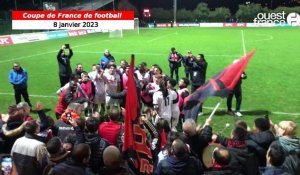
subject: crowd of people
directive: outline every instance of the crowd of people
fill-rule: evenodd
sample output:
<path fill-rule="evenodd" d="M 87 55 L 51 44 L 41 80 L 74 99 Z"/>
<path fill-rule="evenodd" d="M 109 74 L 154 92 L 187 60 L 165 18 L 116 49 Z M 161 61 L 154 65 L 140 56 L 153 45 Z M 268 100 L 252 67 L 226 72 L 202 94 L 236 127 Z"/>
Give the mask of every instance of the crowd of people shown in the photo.
<path fill-rule="evenodd" d="M 122 155 L 122 146 L 124 142 L 124 124 L 126 95 L 128 91 L 127 86 L 129 66 L 126 60 L 122 59 L 118 67 L 110 51 L 106 49 L 98 64 L 93 64 L 91 71 L 87 71 L 81 63 L 76 64 L 75 72 L 71 72 L 70 59 L 72 58 L 73 52 L 69 45 L 63 45 L 57 55 L 59 69 L 60 87 L 57 91 L 59 99 L 55 108 L 56 120 L 44 113 L 42 102 L 38 102 L 35 107 L 30 102 L 27 90 L 27 74 L 25 69 L 21 67 L 19 63 L 15 63 L 9 75 L 9 81 L 14 86 L 16 104 L 8 107 L 7 114 L 1 114 L 0 123 L 0 146 L 2 173 L 25 175 L 58 175 L 63 174 L 82 175 L 139 174 Z M 207 174 L 230 174 L 253 175 L 262 174 L 269 175 L 290 174 L 295 175 L 300 173 L 300 144 L 297 136 L 297 125 L 292 121 L 282 121 L 275 125 L 268 117 L 259 117 L 254 120 L 252 129 L 242 120 L 236 121 L 230 137 L 226 138 L 221 134 L 214 134 L 211 125 L 212 121 L 209 117 L 203 125 L 197 125 L 197 117 L 185 119 L 183 111 L 184 99 L 205 83 L 206 79 L 207 62 L 202 52 L 194 56 L 190 50 L 185 56 L 177 52 L 173 46 L 168 57 L 170 69 L 170 77 L 164 73 L 159 65 L 155 64 L 148 68 L 146 62 L 139 63 L 134 71 L 138 100 L 141 107 L 139 111 L 143 124 L 151 127 L 153 131 L 147 131 L 147 144 L 151 149 L 154 165 L 153 175 L 173 175 L 188 174 L 192 175 Z M 241 101 L 241 79 L 227 100 L 229 114 L 241 117 L 240 109 Z M 231 105 L 233 94 L 237 100 L 236 112 L 232 112 Z M 178 71 L 183 66 L 186 77 L 179 79 Z M 34 108 L 39 117 L 35 120 L 31 116 L 31 112 Z M 245 79 L 247 74 L 243 73 L 240 78 Z M 22 94 L 25 102 L 20 102 Z M 201 108 L 198 115 L 202 114 Z"/>

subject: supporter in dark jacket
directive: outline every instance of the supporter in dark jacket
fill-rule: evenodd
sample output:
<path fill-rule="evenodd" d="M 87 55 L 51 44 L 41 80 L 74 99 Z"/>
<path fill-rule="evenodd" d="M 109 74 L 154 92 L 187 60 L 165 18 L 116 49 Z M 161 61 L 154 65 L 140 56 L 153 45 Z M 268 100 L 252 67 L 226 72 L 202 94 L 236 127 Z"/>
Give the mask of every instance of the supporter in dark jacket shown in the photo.
<path fill-rule="evenodd" d="M 0 136 L 3 141 L 3 147 L 0 151 L 2 153 L 4 153 L 9 154 L 11 151 L 13 145 L 16 140 L 21 137 L 24 136 L 24 127 L 26 123 L 24 121 L 24 116 L 22 111 L 18 110 L 18 108 L 14 105 L 15 106 L 10 106 L 8 109 L 8 117 L 7 121 L 2 123 L 1 132 L 0 131 Z"/>
<path fill-rule="evenodd" d="M 44 163 L 45 167 L 43 170 L 43 175 L 48 175 L 49 172 L 55 165 L 63 162 L 66 161 L 69 156 L 70 152 L 63 149 L 63 145 L 61 139 L 58 137 L 53 137 L 53 138 L 49 140 L 46 146 L 48 152 L 47 156 L 43 161 L 43 165 Z"/>
<path fill-rule="evenodd" d="M 196 127 L 197 127 L 195 121 L 192 119 L 186 119 L 184 123 L 183 124 L 184 139 L 185 143 L 189 144 L 190 146 L 191 151 L 192 155 L 200 159 L 202 156 L 204 148 L 211 142 L 212 136 L 212 129 L 210 125 L 211 120 L 209 119 L 206 120 L 206 122 L 201 130 L 202 131 L 198 131 Z"/>
<path fill-rule="evenodd" d="M 71 154 L 71 159 L 64 162 L 60 163 L 56 165 L 50 170 L 49 175 L 93 175 L 93 173 L 89 171 L 87 167 L 90 157 L 91 152 L 89 146 L 86 144 L 85 144 L 82 143 L 75 146 Z"/>
<path fill-rule="evenodd" d="M 283 165 L 288 171 L 290 174 L 295 175 L 300 175 L 300 144 L 299 140 L 296 136 L 297 132 L 297 124 L 292 121 L 282 121 L 277 125 L 275 124 L 276 135 L 278 136 L 277 140 L 272 143 L 271 146 L 274 145 L 278 145 L 282 146 L 284 152 L 285 158 Z"/>
<path fill-rule="evenodd" d="M 109 142 L 99 136 L 97 132 L 98 132 L 98 122 L 95 118 L 91 117 L 90 117 L 86 120 L 85 124 L 87 133 L 86 131 L 85 134 L 77 125 L 76 121 L 74 120 L 70 121 L 76 132 L 77 142 L 80 143 L 84 143 L 88 144 L 91 150 L 91 155 L 89 163 L 89 166 L 92 172 L 96 174 L 96 173 L 100 173 L 100 168 L 104 166 L 103 159 L 103 153 L 105 148 L 109 146 Z"/>
<path fill-rule="evenodd" d="M 169 64 L 170 70 L 170 76 L 173 80 L 173 75 L 175 70 L 176 81 L 178 82 L 179 81 L 179 77 L 178 70 L 179 72 L 179 67 L 181 67 L 181 62 L 183 57 L 180 53 L 179 54 L 173 46 L 171 49 L 171 51 L 168 57 Z"/>
<path fill-rule="evenodd" d="M 231 139 L 223 137 L 219 135 L 218 136 L 214 135 L 213 140 L 217 143 L 219 143 L 224 146 L 227 147 L 231 155 L 231 160 L 229 164 L 229 167 L 236 172 L 238 172 L 244 175 L 255 175 L 259 173 L 258 165 L 256 159 L 255 155 L 248 150 L 245 140 L 248 134 L 246 130 L 243 128 L 238 126 L 233 130 L 232 135 Z"/>
<path fill-rule="evenodd" d="M 183 65 L 185 69 L 185 73 L 186 77 L 188 80 L 192 80 L 193 76 L 192 72 L 193 74 L 192 68 L 193 70 L 193 63 L 196 59 L 196 58 L 192 53 L 191 51 L 188 51 L 187 55 L 184 57 L 182 63 L 183 61 Z"/>
<path fill-rule="evenodd" d="M 198 54 L 196 59 L 193 63 L 193 65 L 192 72 L 193 76 L 191 80 L 192 84 L 191 82 L 192 87 L 191 91 L 193 92 L 205 83 L 206 77 L 206 72 L 208 64 L 207 63 L 205 59 L 203 54 Z"/>
<path fill-rule="evenodd" d="M 225 148 L 216 148 L 213 152 L 212 157 L 212 162 L 213 162 L 212 166 L 203 174 L 208 175 L 240 175 L 240 173 L 236 172 L 229 167 L 229 164 L 231 160 L 231 156 L 232 157 L 229 151 Z"/>
<path fill-rule="evenodd" d="M 122 161 L 122 157 L 120 152 L 118 148 L 114 146 L 109 146 L 104 150 L 103 154 L 103 158 L 105 167 L 102 169 L 101 170 L 101 174 L 106 175 L 135 175 L 135 174 L 129 167 L 126 163 Z"/>
<path fill-rule="evenodd" d="M 185 174 L 192 175 L 199 175 L 203 174 L 203 167 L 202 167 L 200 162 L 194 157 L 189 155 L 188 148 L 186 144 L 181 140 L 177 139 L 173 141 L 171 148 L 171 155 L 167 156 L 167 158 L 163 160 L 157 165 L 157 169 L 156 170 L 155 175 L 181 175 Z"/>
<path fill-rule="evenodd" d="M 267 167 L 261 169 L 261 171 L 262 175 L 291 175 L 287 171 L 282 165 L 285 160 L 285 157 L 283 148 L 279 145 L 271 145 L 267 153 Z"/>
<path fill-rule="evenodd" d="M 57 55 L 57 59 L 59 68 L 59 75 L 61 87 L 62 87 L 67 83 L 69 82 L 69 79 L 72 72 L 70 64 L 70 59 L 72 58 L 73 54 L 73 52 L 71 48 L 66 48 L 66 45 L 64 45 L 63 44 L 62 49 L 60 49 Z M 65 49 L 69 49 L 69 53 L 68 56 L 65 52 Z"/>
<path fill-rule="evenodd" d="M 275 139 L 274 134 L 269 130 L 270 128 L 270 123 L 268 119 L 264 118 L 258 118 L 256 119 L 255 120 L 255 128 L 256 128 L 254 132 L 249 134 L 248 138 L 246 141 L 246 143 L 250 151 L 255 153 L 258 159 L 257 159 L 259 163 L 259 166 L 265 166 L 266 164 L 266 154 L 268 149 L 270 145 Z"/>

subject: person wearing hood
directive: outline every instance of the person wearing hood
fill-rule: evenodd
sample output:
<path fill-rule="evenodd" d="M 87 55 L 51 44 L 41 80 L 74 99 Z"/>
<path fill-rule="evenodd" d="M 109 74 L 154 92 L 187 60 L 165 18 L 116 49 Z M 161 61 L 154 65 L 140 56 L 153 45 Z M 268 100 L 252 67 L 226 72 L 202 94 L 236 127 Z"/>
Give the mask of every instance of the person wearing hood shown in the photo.
<path fill-rule="evenodd" d="M 90 159 L 88 165 L 91 171 L 96 174 L 100 173 L 100 169 L 104 166 L 103 159 L 103 153 L 105 149 L 109 146 L 109 142 L 98 135 L 98 124 L 99 126 L 97 119 L 93 117 L 88 117 L 86 121 L 85 122 L 85 131 L 81 130 L 78 126 L 76 121 L 74 120 L 70 120 L 71 125 L 74 127 L 76 134 L 76 142 L 79 143 L 85 143 L 89 146 L 91 150 L 91 154 Z"/>
<path fill-rule="evenodd" d="M 24 123 L 24 116 L 23 111 L 21 111 L 16 107 L 18 106 L 14 105 L 8 107 L 8 117 L 4 119 L 1 127 L 0 137 L 3 143 L 1 147 L 0 153 L 4 153 L 9 154 L 12 148 L 15 141 L 19 138 L 23 136 L 24 136 L 24 127 L 26 123 L 25 121 Z"/>
<path fill-rule="evenodd" d="M 270 145 L 278 145 L 282 146 L 284 153 L 285 157 L 285 161 L 284 161 L 282 166 L 286 168 L 290 174 L 295 175 L 300 175 L 300 145 L 299 138 L 296 137 L 297 131 L 297 125 L 295 122 L 291 121 L 281 121 L 278 125 L 276 124 L 274 125 L 271 121 L 271 127 L 275 129 L 276 135 L 278 138 Z"/>
<path fill-rule="evenodd" d="M 155 175 L 177 175 L 182 174 L 195 175 L 199 175 L 203 174 L 203 169 L 201 163 L 194 157 L 190 155 L 189 156 L 189 151 L 188 147 L 182 140 L 178 139 L 175 139 L 172 144 L 170 155 L 159 163 L 156 170 Z"/>
<path fill-rule="evenodd" d="M 48 153 L 46 157 L 44 158 L 43 163 L 45 166 L 43 169 L 43 175 L 48 175 L 48 174 L 55 165 L 65 162 L 69 157 L 70 153 L 70 151 L 68 151 L 63 148 L 63 144 L 60 138 L 58 137 L 53 137 L 47 142 L 46 147 Z"/>
<path fill-rule="evenodd" d="M 21 67 L 19 63 L 15 62 L 13 65 L 13 67 L 10 71 L 9 76 L 9 82 L 13 85 L 15 97 L 16 104 L 20 103 L 21 101 L 21 95 L 23 96 L 24 100 L 24 101 L 28 103 L 30 107 L 32 106 L 30 102 L 27 88 L 27 84 L 28 76 L 27 71 L 23 68 Z"/>

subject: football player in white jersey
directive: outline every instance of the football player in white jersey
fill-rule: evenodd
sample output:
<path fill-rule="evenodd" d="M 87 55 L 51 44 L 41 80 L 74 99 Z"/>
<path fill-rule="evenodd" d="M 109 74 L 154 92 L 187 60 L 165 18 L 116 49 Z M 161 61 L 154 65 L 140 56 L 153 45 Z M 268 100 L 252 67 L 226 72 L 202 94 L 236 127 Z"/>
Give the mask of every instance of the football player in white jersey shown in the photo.
<path fill-rule="evenodd" d="M 174 100 L 176 100 L 176 95 L 173 94 L 175 93 L 171 93 L 167 88 L 167 82 L 163 80 L 161 80 L 159 85 L 160 89 L 158 91 L 153 94 L 153 100 L 154 110 L 153 114 L 155 114 L 155 124 L 159 118 L 163 118 L 168 121 L 169 124 L 171 128 L 171 125 L 172 111 L 174 111 L 174 105 L 172 105 Z"/>

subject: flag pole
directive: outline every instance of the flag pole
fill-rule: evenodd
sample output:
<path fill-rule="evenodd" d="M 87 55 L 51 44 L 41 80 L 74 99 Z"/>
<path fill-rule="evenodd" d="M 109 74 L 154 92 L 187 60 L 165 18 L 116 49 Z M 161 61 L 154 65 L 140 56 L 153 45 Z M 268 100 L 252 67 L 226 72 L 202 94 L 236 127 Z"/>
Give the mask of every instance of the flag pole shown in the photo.
<path fill-rule="evenodd" d="M 220 105 L 222 101 L 222 98 L 217 104 L 208 118 L 208 119 L 212 119 L 213 116 Z"/>

